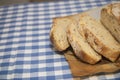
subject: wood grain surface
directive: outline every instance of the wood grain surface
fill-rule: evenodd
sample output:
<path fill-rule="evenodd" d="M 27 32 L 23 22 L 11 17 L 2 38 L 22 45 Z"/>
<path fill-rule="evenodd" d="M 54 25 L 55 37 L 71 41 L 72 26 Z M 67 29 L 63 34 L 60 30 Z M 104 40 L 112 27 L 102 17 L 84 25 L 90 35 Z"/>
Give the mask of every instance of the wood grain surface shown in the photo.
<path fill-rule="evenodd" d="M 80 60 L 75 56 L 74 57 L 74 53 L 70 51 L 68 51 L 64 54 L 66 59 L 69 64 L 72 74 L 74 77 L 87 76 L 93 75 L 104 72 L 105 73 L 110 73 L 118 71 L 120 71 L 120 58 L 114 63 L 111 62 L 105 59 L 104 59 L 98 63 L 94 65 L 92 65 L 85 63 Z"/>

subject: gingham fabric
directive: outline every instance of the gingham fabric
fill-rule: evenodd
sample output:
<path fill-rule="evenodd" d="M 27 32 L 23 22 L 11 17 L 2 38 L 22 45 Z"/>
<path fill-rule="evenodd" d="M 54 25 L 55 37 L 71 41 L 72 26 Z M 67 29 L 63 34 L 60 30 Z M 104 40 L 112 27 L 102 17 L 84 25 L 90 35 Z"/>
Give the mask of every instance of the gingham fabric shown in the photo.
<path fill-rule="evenodd" d="M 49 39 L 49 33 L 52 23 L 52 18 L 57 17 L 69 15 L 77 13 L 79 13 L 86 10 L 104 5 L 108 3 L 114 2 L 114 0 L 67 0 L 63 1 L 49 2 L 39 3 L 31 3 L 19 5 L 5 6 L 0 7 L 0 80 L 72 80 L 73 78 L 68 64 L 63 55 L 56 51 L 54 51 L 53 47 Z M 112 79 L 110 80 L 116 79 L 114 80 L 120 79 L 119 74 L 120 76 L 120 72 L 116 72 L 118 73 L 106 74 L 102 73 L 101 75 L 98 75 L 86 77 L 82 77 L 82 79 L 89 80 L 97 80 Z"/>

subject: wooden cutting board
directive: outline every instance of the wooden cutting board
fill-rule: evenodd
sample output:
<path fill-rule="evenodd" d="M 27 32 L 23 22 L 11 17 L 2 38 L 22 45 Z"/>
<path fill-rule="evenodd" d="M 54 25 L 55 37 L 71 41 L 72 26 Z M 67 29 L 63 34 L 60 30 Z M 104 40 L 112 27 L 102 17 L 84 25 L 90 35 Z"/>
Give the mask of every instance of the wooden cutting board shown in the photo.
<path fill-rule="evenodd" d="M 81 61 L 76 57 L 72 51 L 67 51 L 67 53 L 66 51 L 64 55 L 66 59 L 69 64 L 72 74 L 75 78 L 76 77 L 80 76 L 78 77 L 82 76 L 95 75 L 95 74 L 103 72 L 108 73 L 119 71 L 120 71 L 120 58 L 114 63 L 111 62 L 105 59 L 98 63 L 94 65 L 92 65 L 85 63 Z"/>

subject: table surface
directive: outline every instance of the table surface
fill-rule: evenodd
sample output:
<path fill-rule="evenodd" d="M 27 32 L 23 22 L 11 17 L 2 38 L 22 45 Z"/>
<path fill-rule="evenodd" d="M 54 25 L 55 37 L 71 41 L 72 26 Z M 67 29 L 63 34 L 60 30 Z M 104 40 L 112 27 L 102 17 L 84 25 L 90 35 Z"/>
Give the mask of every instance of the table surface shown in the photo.
<path fill-rule="evenodd" d="M 92 8 L 98 7 L 115 1 L 116 0 L 67 0 L 63 1 L 50 2 L 34 3 L 29 3 L 20 5 L 4 6 L 0 7 L 0 80 L 60 80 L 72 80 L 73 78 L 68 64 L 63 55 L 60 55 L 59 52 L 55 51 L 49 39 L 49 32 L 52 24 L 52 20 L 53 18 L 63 16 L 70 15 L 82 12 Z M 120 79 L 119 74 L 120 76 L 120 71 L 115 73 L 108 74 L 102 73 L 99 75 L 90 76 L 86 77 L 82 77 L 82 79 L 87 80 L 95 80 L 112 79 L 110 80 L 116 79 Z"/>

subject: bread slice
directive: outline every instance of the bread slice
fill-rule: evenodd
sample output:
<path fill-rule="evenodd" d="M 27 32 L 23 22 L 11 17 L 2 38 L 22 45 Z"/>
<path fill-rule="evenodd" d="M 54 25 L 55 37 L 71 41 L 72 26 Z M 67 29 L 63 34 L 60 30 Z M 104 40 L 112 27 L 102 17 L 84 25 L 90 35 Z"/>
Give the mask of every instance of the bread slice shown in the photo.
<path fill-rule="evenodd" d="M 103 24 L 110 32 L 116 39 L 120 44 L 120 3 L 114 3 L 112 4 L 111 4 L 105 7 L 101 10 L 101 21 Z"/>
<path fill-rule="evenodd" d="M 74 22 L 73 24 L 74 20 L 67 28 L 67 36 L 70 43 L 74 51 L 76 56 L 81 59 L 81 60 L 90 64 L 94 64 L 101 60 L 101 56 L 96 53 L 90 46 L 87 42 L 79 33 L 77 29 L 77 26 Z"/>
<path fill-rule="evenodd" d="M 66 28 L 68 25 L 69 23 L 70 25 L 70 19 L 69 19 L 66 17 L 62 17 L 60 18 L 55 18 L 53 19 L 53 23 L 50 33 L 50 39 L 54 46 L 58 51 L 62 51 L 67 49 L 69 46 L 69 44 L 67 38 L 66 32 Z"/>
<path fill-rule="evenodd" d="M 66 31 L 66 27 L 70 24 L 72 19 L 74 19 L 74 21 L 77 21 L 79 19 L 78 15 L 80 14 L 77 14 L 68 16 L 64 17 L 60 17 L 56 18 L 53 19 L 53 23 L 50 33 L 50 39 L 53 44 L 56 50 L 57 49 L 59 51 L 63 51 L 67 49 L 69 46 L 69 44 L 67 38 Z"/>
<path fill-rule="evenodd" d="M 113 37 L 110 33 L 100 22 L 100 21 L 97 20 L 93 18 L 86 13 L 82 14 L 81 13 L 79 24 L 79 28 L 78 28 L 80 33 L 83 34 L 84 32 L 84 35 L 83 35 L 91 46 L 92 47 L 100 54 L 107 58 L 108 59 L 113 62 L 117 59 L 120 53 L 120 45 Z"/>

